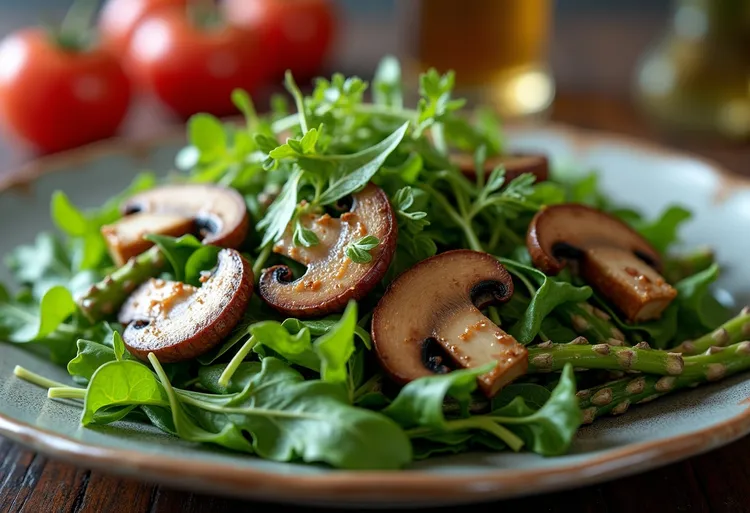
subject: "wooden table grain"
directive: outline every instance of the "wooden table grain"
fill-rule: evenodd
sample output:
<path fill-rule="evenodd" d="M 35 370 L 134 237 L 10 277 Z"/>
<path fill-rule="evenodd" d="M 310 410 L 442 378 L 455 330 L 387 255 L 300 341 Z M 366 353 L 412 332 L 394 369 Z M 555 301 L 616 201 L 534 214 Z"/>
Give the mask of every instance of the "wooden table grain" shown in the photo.
<path fill-rule="evenodd" d="M 492 509 L 505 513 L 532 512 L 651 513 L 692 512 L 750 513 L 750 436 L 722 448 L 649 472 L 596 485 L 568 491 L 506 501 L 490 505 Z M 125 511 L 130 513 L 209 512 L 250 511 L 272 507 L 277 511 L 293 510 L 293 506 L 280 506 L 191 493 L 88 470 L 50 459 L 0 437 L 0 512 L 50 512 L 91 513 Z M 750 144 L 714 140 L 705 136 L 677 137 L 664 134 L 646 123 L 626 99 L 578 94 L 562 94 L 553 106 L 552 120 L 586 128 L 625 134 L 663 143 L 714 160 L 728 170 L 750 177 Z M 0 173 L 28 157 L 0 153 Z"/>

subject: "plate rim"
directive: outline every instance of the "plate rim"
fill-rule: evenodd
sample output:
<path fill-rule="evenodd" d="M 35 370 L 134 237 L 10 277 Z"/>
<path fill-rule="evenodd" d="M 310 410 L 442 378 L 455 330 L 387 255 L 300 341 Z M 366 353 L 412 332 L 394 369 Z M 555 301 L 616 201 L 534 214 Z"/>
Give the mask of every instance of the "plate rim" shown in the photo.
<path fill-rule="evenodd" d="M 675 437 L 631 444 L 584 461 L 548 469 L 513 469 L 489 470 L 462 476 L 438 474 L 417 470 L 395 471 L 335 471 L 319 475 L 269 473 L 257 468 L 204 462 L 178 456 L 159 457 L 136 451 L 88 443 L 20 421 L 0 412 L 0 434 L 40 452 L 86 467 L 168 483 L 181 487 L 194 487 L 210 492 L 282 502 L 322 501 L 344 506 L 366 501 L 377 504 L 438 503 L 442 504 L 507 498 L 583 486 L 644 471 L 709 451 L 750 433 L 750 407 L 746 407 L 739 414 L 716 425 Z M 716 200 L 721 201 L 736 187 L 750 188 L 750 179 L 732 173 L 706 158 L 629 136 L 551 123 L 505 127 L 509 133 L 548 132 L 566 138 L 576 152 L 594 144 L 612 143 L 631 147 L 635 151 L 672 158 L 682 158 L 703 164 L 707 172 L 717 175 L 720 180 Z M 66 152 L 41 158 L 0 179 L 0 193 L 17 188 L 24 189 L 40 177 L 57 169 L 110 154 L 137 154 L 152 151 L 162 144 L 179 140 L 183 131 L 141 141 L 116 139 L 97 143 Z"/>

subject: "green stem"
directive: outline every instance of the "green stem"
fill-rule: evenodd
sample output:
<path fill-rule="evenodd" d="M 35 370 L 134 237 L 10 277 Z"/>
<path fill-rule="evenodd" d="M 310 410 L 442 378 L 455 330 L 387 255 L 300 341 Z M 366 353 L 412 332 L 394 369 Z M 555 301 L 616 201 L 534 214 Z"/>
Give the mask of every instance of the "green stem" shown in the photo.
<path fill-rule="evenodd" d="M 57 35 L 57 41 L 60 46 L 68 50 L 79 51 L 85 47 L 88 41 L 88 35 L 90 35 L 94 17 L 97 11 L 98 0 L 75 0 L 67 12 L 60 25 Z"/>
<path fill-rule="evenodd" d="M 223 387 L 227 387 L 231 379 L 241 364 L 257 343 L 256 339 L 252 335 L 238 351 L 224 370 L 218 380 L 218 384 Z"/>
<path fill-rule="evenodd" d="M 686 354 L 696 354 L 701 353 L 714 346 L 725 346 L 750 339 L 750 309 L 745 307 L 740 314 L 725 323 L 715 330 L 691 341 L 685 341 L 681 344 L 673 349 L 673 351 Z"/>
<path fill-rule="evenodd" d="M 294 98 L 298 113 L 297 113 L 299 125 L 304 135 L 308 130 L 308 124 L 305 109 L 304 98 L 292 75 L 291 71 L 287 70 L 285 77 L 285 85 Z"/>
<path fill-rule="evenodd" d="M 68 386 L 64 384 L 44 377 L 25 368 L 20 366 L 16 366 L 13 371 L 15 376 L 26 381 L 41 387 L 49 389 L 52 388 L 67 388 Z"/>
<path fill-rule="evenodd" d="M 576 368 L 609 370 L 616 371 L 634 371 L 662 375 L 678 375 L 683 372 L 684 364 L 682 354 L 636 347 L 613 346 L 606 344 L 587 345 L 573 344 L 556 344 L 546 343 L 528 348 L 529 374 L 559 371 L 563 369 L 566 363 L 570 363 Z"/>
<path fill-rule="evenodd" d="M 716 381 L 743 371 L 750 369 L 750 342 L 745 341 L 718 350 L 710 350 L 704 355 L 689 356 L 684 358 L 684 372 L 678 376 L 667 376 L 645 375 L 620 379 L 578 392 L 579 404 L 583 413 L 584 423 L 589 423 L 599 417 L 609 414 L 615 415 L 624 413 L 633 404 L 645 403 L 671 392 L 682 389 L 696 386 L 705 382 Z"/>
<path fill-rule="evenodd" d="M 85 389 L 63 386 L 65 387 L 53 387 L 48 389 L 48 398 L 53 399 L 68 399 L 85 400 L 87 391 Z"/>
<path fill-rule="evenodd" d="M 467 240 L 468 245 L 472 250 L 484 252 L 484 250 L 479 240 L 469 222 L 468 222 L 455 210 L 444 196 L 432 187 L 426 184 L 420 186 L 434 197 L 452 220 L 462 229 Z"/>
<path fill-rule="evenodd" d="M 253 274 L 256 280 L 258 279 L 271 253 L 272 249 L 272 244 L 267 244 L 262 250 L 257 258 L 254 263 L 252 269 Z"/>
<path fill-rule="evenodd" d="M 79 307 L 83 314 L 93 323 L 98 322 L 114 314 L 136 288 L 150 278 L 158 276 L 166 265 L 166 260 L 158 247 L 154 246 L 147 251 L 130 260 L 122 267 L 118 269 L 98 283 L 94 285 L 82 296 L 78 300 Z"/>

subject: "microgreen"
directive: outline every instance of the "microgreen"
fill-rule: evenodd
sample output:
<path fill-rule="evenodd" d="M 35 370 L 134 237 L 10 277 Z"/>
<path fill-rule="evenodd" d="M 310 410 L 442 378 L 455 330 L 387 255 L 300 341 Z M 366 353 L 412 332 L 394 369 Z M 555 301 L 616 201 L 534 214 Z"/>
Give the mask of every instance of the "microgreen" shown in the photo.
<path fill-rule="evenodd" d="M 378 238 L 372 235 L 368 235 L 350 244 L 346 249 L 346 254 L 349 259 L 355 263 L 362 264 L 368 263 L 372 261 L 371 250 L 378 246 L 380 242 Z"/>

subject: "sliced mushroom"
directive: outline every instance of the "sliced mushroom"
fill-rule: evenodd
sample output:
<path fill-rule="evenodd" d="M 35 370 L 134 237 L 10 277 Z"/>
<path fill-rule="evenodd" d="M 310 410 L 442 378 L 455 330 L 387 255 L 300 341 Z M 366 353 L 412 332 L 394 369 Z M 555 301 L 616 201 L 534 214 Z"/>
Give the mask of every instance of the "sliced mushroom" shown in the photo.
<path fill-rule="evenodd" d="M 139 254 L 153 245 L 142 238 L 148 234 L 155 234 L 177 236 L 195 232 L 202 237 L 204 243 L 236 248 L 243 242 L 249 228 L 249 218 L 244 200 L 240 194 L 233 189 L 219 186 L 202 184 L 183 184 L 159 187 L 133 196 L 122 205 L 123 218 L 115 223 L 102 227 L 102 232 L 107 242 L 110 253 L 115 263 L 121 266 L 131 257 Z"/>
<path fill-rule="evenodd" d="M 584 205 L 565 204 L 547 207 L 536 214 L 529 227 L 527 235 L 527 246 L 535 266 L 547 274 L 556 275 L 564 268 L 569 260 L 577 261 L 581 277 L 618 307 L 629 321 L 636 322 L 658 318 L 678 293 L 658 274 L 661 267 L 661 258 L 657 251 L 639 234 L 623 222 L 603 212 Z"/>
<path fill-rule="evenodd" d="M 177 237 L 193 231 L 194 225 L 193 220 L 180 215 L 168 214 L 137 213 L 123 218 L 116 223 L 102 227 L 101 232 L 104 237 L 113 260 L 118 267 L 122 267 L 129 259 L 142 253 L 151 247 L 153 243 L 143 238 L 150 233 Z"/>
<path fill-rule="evenodd" d="M 153 279 L 145 283 L 132 294 L 121 309 L 118 320 L 127 326 L 123 333 L 123 340 L 130 353 L 145 360 L 150 352 L 154 353 L 162 363 L 166 363 L 190 360 L 208 351 L 229 335 L 242 318 L 253 291 L 253 275 L 250 265 L 235 249 L 225 249 L 219 252 L 217 265 L 211 273 L 205 275 L 201 288 L 178 282 Z"/>
<path fill-rule="evenodd" d="M 278 265 L 264 270 L 259 282 L 259 294 L 270 306 L 286 315 L 297 317 L 319 316 L 342 310 L 350 299 L 358 300 L 370 292 L 386 273 L 395 251 L 397 240 L 397 224 L 395 216 L 386 194 L 375 185 L 369 184 L 359 192 L 352 195 L 352 207 L 338 218 L 325 214 L 309 214 L 301 216 L 300 223 L 315 233 L 319 240 L 318 244 L 311 247 L 295 246 L 293 242 L 293 226 L 289 227 L 283 238 L 274 247 L 274 251 L 307 266 L 306 273 L 295 280 L 288 266 Z M 370 253 L 373 259 L 367 263 L 354 263 L 347 255 L 347 246 L 369 235 L 377 237 L 380 242 Z"/>
<path fill-rule="evenodd" d="M 435 354 L 435 349 L 441 349 L 452 359 L 455 366 L 466 368 L 475 368 L 496 362 L 494 369 L 478 378 L 479 386 L 488 397 L 495 395 L 501 388 L 526 372 L 527 366 L 527 349 L 480 312 L 480 308 L 509 300 L 513 293 L 512 278 L 502 264 L 489 254 L 468 250 L 455 250 L 436 255 L 417 264 L 398 277 L 391 285 L 373 312 L 372 335 L 378 357 L 383 368 L 393 380 L 403 384 L 422 377 L 449 371 L 441 355 Z"/>
<path fill-rule="evenodd" d="M 549 163 L 547 157 L 541 154 L 534 154 L 515 153 L 490 157 L 485 160 L 484 169 L 485 177 L 489 177 L 490 173 L 497 167 L 501 165 L 505 168 L 505 173 L 506 184 L 524 173 L 530 173 L 536 176 L 536 182 L 546 181 L 549 176 Z M 473 155 L 466 153 L 457 153 L 450 156 L 451 161 L 459 167 L 461 171 L 468 179 L 472 181 L 476 180 L 476 172 L 474 159 Z"/>

